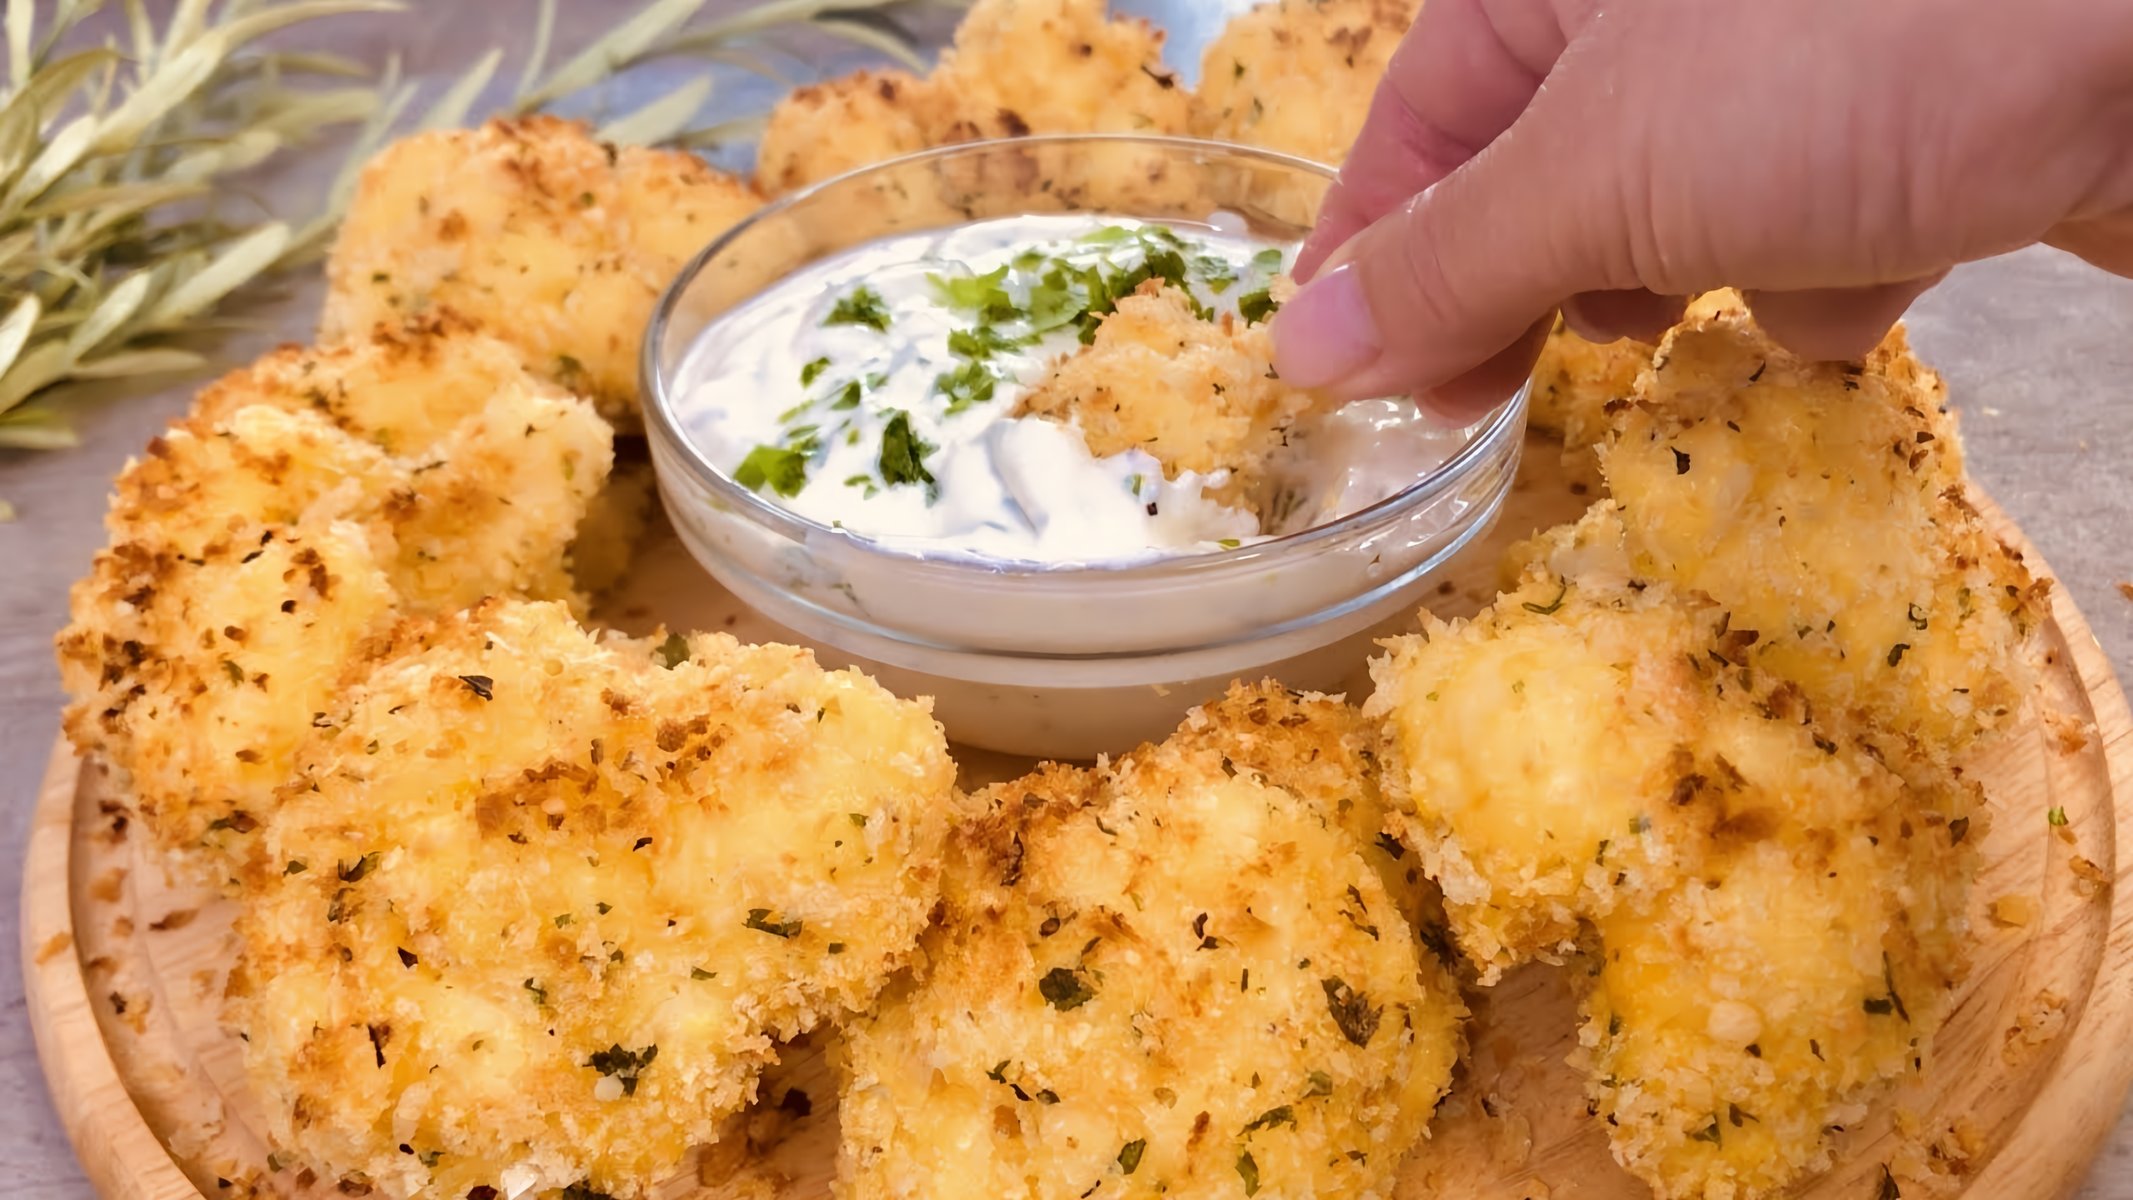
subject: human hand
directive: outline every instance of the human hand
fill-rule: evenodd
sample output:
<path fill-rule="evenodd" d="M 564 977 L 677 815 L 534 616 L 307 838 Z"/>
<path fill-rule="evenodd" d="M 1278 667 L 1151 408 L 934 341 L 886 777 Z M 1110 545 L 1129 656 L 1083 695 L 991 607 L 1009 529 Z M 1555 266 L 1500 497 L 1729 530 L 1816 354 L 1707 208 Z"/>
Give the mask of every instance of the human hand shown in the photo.
<path fill-rule="evenodd" d="M 1277 366 L 1285 380 L 1345 399 L 1409 392 L 1446 419 L 1465 423 L 1496 405 L 1525 379 L 1558 305 L 1576 331 L 1596 340 L 1655 335 L 1678 318 L 1685 297 L 1722 286 L 1741 287 L 1770 336 L 1809 358 L 1858 358 L 1949 267 L 2045 240 L 2120 274 L 2133 275 L 2133 0 L 1561 0 L 1431 0 L 1393 58 L 1364 127 L 1297 263 L 1305 287 L 1276 317 Z"/>

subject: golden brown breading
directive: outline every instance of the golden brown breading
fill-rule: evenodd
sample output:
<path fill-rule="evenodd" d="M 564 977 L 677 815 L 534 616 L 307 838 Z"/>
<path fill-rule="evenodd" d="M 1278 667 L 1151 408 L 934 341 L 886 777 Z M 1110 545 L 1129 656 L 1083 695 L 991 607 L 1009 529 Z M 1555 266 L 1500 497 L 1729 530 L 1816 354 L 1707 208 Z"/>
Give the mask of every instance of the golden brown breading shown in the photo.
<path fill-rule="evenodd" d="M 1602 504 L 1578 526 L 1537 539 L 1525 580 L 1468 624 L 1432 622 L 1372 664 L 1379 690 L 1365 711 L 1386 721 L 1385 793 L 1407 811 L 1393 819 L 1445 890 L 1452 932 L 1488 979 L 1517 962 L 1587 950 L 1597 958 L 1585 1001 L 1591 1089 L 1620 1161 L 1664 1197 L 1771 1195 L 1828 1159 L 1827 1126 L 1853 1121 L 1878 1084 L 1909 1068 L 1944 1018 L 1962 967 L 1961 932 L 1981 805 L 1976 789 L 1864 727 L 1810 716 L 1798 688 L 1737 665 L 1751 642 L 1709 601 L 1626 575 L 1613 506 Z"/>
<path fill-rule="evenodd" d="M 393 455 L 417 455 L 426 451 L 500 391 L 533 387 L 551 395 L 557 391 L 532 381 L 510 345 L 478 335 L 472 322 L 446 309 L 434 309 L 398 323 L 381 323 L 363 337 L 325 348 L 285 345 L 214 382 L 197 396 L 188 415 L 196 421 L 221 424 L 245 406 L 266 405 L 286 411 L 315 411 L 342 431 Z"/>
<path fill-rule="evenodd" d="M 403 343 L 359 343 L 322 353 L 280 352 L 223 380 L 203 394 L 200 413 L 175 425 L 120 476 L 108 521 L 112 541 L 74 592 L 71 623 L 58 639 L 70 738 L 127 772 L 144 820 L 164 847 L 202 852 L 218 879 L 227 875 L 229 856 L 273 806 L 273 788 L 286 779 L 293 749 L 335 694 L 343 666 L 402 615 L 456 608 L 495 593 L 575 599 L 564 556 L 575 529 L 610 468 L 611 432 L 586 404 L 536 383 L 503 348 L 470 334 L 431 338 L 413 355 Z M 446 431 L 416 406 L 428 397 L 466 414 Z M 387 454 L 380 441 L 420 447 L 406 458 Z"/>
<path fill-rule="evenodd" d="M 1931 953 L 1922 944 L 1953 944 L 1960 933 L 1963 895 L 1954 884 L 1974 871 L 1963 846 L 1954 845 L 1948 813 L 1973 811 L 1969 798 L 1951 790 L 1859 811 L 1856 825 L 1792 830 L 1732 850 L 1668 891 L 1619 909 L 1599 922 L 1600 966 L 1584 1005 L 1591 1094 L 1609 1127 L 1616 1156 L 1662 1198 L 1774 1196 L 1830 1161 L 1829 1128 L 1857 1124 L 1882 1083 L 1909 1072 L 1947 1016 L 1961 960 Z"/>
<path fill-rule="evenodd" d="M 1108 17 L 1104 0 L 978 0 L 958 27 L 953 43 L 929 77 L 864 72 L 796 90 L 774 110 L 758 154 L 758 175 L 765 187 L 778 192 L 930 146 L 1033 134 L 1190 132 L 1190 97 L 1161 62 L 1162 33 L 1143 20 Z M 1134 147 L 1046 149 L 1030 147 L 981 160 L 918 168 L 878 184 L 858 219 L 872 225 L 912 225 L 1076 207 L 1130 207 L 1145 214 L 1204 218 L 1210 203 L 1195 172 Z"/>
<path fill-rule="evenodd" d="M 858 673 L 822 671 L 807 652 L 711 635 L 601 644 L 556 603 L 489 601 L 465 613 L 405 626 L 365 679 L 328 710 L 250 864 L 232 1011 L 275 1142 L 328 1180 L 359 1177 L 389 1196 L 450 1196 L 578 1185 L 620 1197 L 643 1195 L 750 1097 L 773 1043 L 867 1004 L 913 949 L 934 900 L 955 772 L 925 704 L 901 701 Z"/>
<path fill-rule="evenodd" d="M 1586 341 L 1559 321 L 1545 343 L 1533 373 L 1528 412 L 1530 427 L 1559 437 L 1570 451 L 1600 442 L 1609 428 L 1608 405 L 1629 400 L 1638 376 L 1651 361 L 1654 346 L 1625 339 L 1603 344 Z"/>
<path fill-rule="evenodd" d="M 1866 364 L 1806 364 L 1771 343 L 1737 307 L 1696 316 L 1669 334 L 1602 451 L 1603 467 L 1621 510 L 1632 560 L 1640 573 L 1708 594 L 1732 613 L 1732 629 L 1756 633 L 1745 661 L 1797 683 L 1818 706 L 1853 711 L 1946 757 L 1960 753 L 1981 734 L 2004 725 L 2023 704 L 2029 679 L 2024 647 L 2041 593 L 2017 557 L 1991 534 L 1964 498 L 1960 445 L 1938 381 L 1893 341 Z"/>
<path fill-rule="evenodd" d="M 1101 132 L 1185 135 L 1191 128 L 1191 97 L 1162 63 L 1163 32 L 1141 19 L 1107 16 L 1105 0 L 978 0 L 964 17 L 931 78 L 954 105 L 953 125 L 937 141 L 959 141 L 1037 133 Z"/>
<path fill-rule="evenodd" d="M 1525 960 L 1561 961 L 1580 947 L 1585 920 L 1612 910 L 1627 895 L 1648 894 L 1699 866 L 1704 846 L 1741 807 L 1722 793 L 1704 796 L 1684 780 L 1723 777 L 1711 760 L 1766 721 L 1706 657 L 1717 648 L 1718 612 L 1655 589 L 1603 593 L 1538 573 L 1470 621 L 1446 623 L 1429 616 L 1420 634 L 1390 641 L 1371 669 L 1377 688 L 1365 711 L 1385 722 L 1383 785 L 1396 810 L 1392 828 L 1419 853 L 1425 871 L 1442 886 L 1454 935 L 1487 984 Z"/>
<path fill-rule="evenodd" d="M 1272 0 L 1233 18 L 1203 54 L 1193 129 L 1198 136 L 1267 147 L 1335 166 L 1343 161 L 1362 126 L 1376 88 L 1394 51 L 1421 7 L 1420 0 Z"/>
<path fill-rule="evenodd" d="M 321 340 L 342 340 L 444 306 L 512 345 L 532 371 L 594 401 L 604 416 L 626 428 L 636 425 L 639 344 L 655 300 L 687 260 L 761 203 L 752 187 L 721 174 L 690 153 L 600 144 L 582 124 L 546 117 L 492 121 L 478 129 L 418 134 L 390 145 L 367 165 L 328 264 L 329 291 L 321 326 Z"/>
<path fill-rule="evenodd" d="M 1171 479 L 1181 472 L 1230 472 L 1225 484 L 1208 490 L 1219 501 L 1248 504 L 1258 500 L 1271 453 L 1283 444 L 1286 430 L 1316 402 L 1311 394 L 1284 385 L 1272 372 L 1272 339 L 1266 325 L 1246 322 L 1225 313 L 1213 322 L 1199 317 L 1187 293 L 1151 279 L 1102 320 L 1089 347 L 1064 358 L 1022 397 L 1019 412 L 1072 422 L 1098 458 L 1137 448 L 1158 459 Z"/>
<path fill-rule="evenodd" d="M 757 183 L 771 195 L 786 192 L 862 167 L 927 148 L 946 136 L 945 100 L 937 84 L 900 71 L 862 72 L 795 89 L 774 107 L 757 148 Z"/>
<path fill-rule="evenodd" d="M 1335 701 L 1241 686 L 1170 740 L 1091 771 L 1052 765 L 976 796 L 984 812 L 952 838 L 941 920 L 925 937 L 926 974 L 849 1030 L 842 1068 L 840 1194 L 851 1200 L 1080 1196 L 1100 1184 L 1102 1196 L 1337 1198 L 1385 1194 L 1451 1077 L 1465 1011 L 1442 965 L 1421 950 L 1338 807 L 1359 793 L 1349 741 L 1354 721 Z"/>

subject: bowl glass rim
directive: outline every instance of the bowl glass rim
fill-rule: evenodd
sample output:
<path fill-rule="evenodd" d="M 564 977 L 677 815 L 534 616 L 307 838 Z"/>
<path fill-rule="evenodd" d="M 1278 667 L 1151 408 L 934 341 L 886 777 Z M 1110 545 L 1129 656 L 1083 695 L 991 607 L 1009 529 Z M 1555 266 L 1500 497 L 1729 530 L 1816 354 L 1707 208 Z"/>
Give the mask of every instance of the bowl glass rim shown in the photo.
<path fill-rule="evenodd" d="M 1524 412 L 1527 384 L 1469 428 L 1465 443 L 1417 480 L 1387 498 L 1323 524 L 1231 548 L 1108 564 L 1103 562 L 1058 564 L 923 552 L 896 546 L 797 514 L 731 479 L 685 432 L 671 409 L 675 391 L 686 381 L 670 378 L 661 350 L 686 293 L 707 266 L 753 230 L 826 193 L 921 164 L 1041 146 L 1138 147 L 1184 155 L 1238 159 L 1335 181 L 1338 170 L 1317 161 L 1278 151 L 1216 140 L 1166 135 L 1076 133 L 985 139 L 934 147 L 859 167 L 774 199 L 724 231 L 688 261 L 660 295 L 640 346 L 640 381 L 648 432 L 673 446 L 692 475 L 733 510 L 804 545 L 830 539 L 859 553 L 984 580 L 1024 575 L 1054 581 L 1097 577 L 1106 582 L 1162 578 L 1214 571 L 1276 555 L 1303 553 L 1325 542 L 1337 542 L 1434 499 L 1495 452 Z M 676 356 L 677 367 L 689 361 L 687 351 Z M 720 312 L 705 328 L 727 316 Z"/>

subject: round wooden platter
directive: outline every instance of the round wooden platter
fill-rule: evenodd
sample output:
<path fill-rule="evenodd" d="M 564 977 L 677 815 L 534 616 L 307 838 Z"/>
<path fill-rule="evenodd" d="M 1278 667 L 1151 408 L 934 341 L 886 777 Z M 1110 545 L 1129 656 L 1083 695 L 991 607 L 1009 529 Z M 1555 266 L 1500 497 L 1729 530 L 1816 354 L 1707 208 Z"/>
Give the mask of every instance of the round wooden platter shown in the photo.
<path fill-rule="evenodd" d="M 2124 697 L 2079 611 L 2057 590 L 2043 640 L 2045 671 L 2031 720 L 1970 763 L 1995 811 L 1973 900 L 1974 970 L 1923 1071 L 1877 1103 L 1870 1120 L 1839 1135 L 1833 1166 L 1798 1194 L 1859 1200 L 1964 1195 L 1993 1200 L 2060 1200 L 2073 1192 L 2115 1121 L 2133 1069 L 2133 737 Z M 217 1020 L 231 950 L 229 903 L 168 877 L 144 838 L 129 831 L 126 801 L 97 763 L 79 764 L 63 741 L 51 758 L 30 843 L 23 898 L 23 952 L 29 1007 L 53 1098 L 92 1181 L 111 1200 L 219 1200 L 224 1197 L 343 1195 L 333 1182 L 270 1160 L 259 1116 L 242 1085 L 239 1042 Z M 1640 1198 L 1649 1192 L 1615 1166 L 1568 1058 L 1576 1043 L 1574 1003 L 1560 969 L 1530 968 L 1474 999 L 1473 1051 L 1427 1142 L 1407 1163 L 1397 1195 L 1507 1200 Z M 763 1082 L 760 1104 L 660 1189 L 661 1197 L 808 1200 L 828 1195 L 836 1135 L 834 1088 L 818 1046 L 795 1044 Z M 630 586 L 602 615 L 621 627 L 725 628 L 746 639 L 778 636 L 700 572 L 670 535 L 656 534 L 640 553 Z M 1430 602 L 1441 612 L 1471 611 L 1492 594 L 1496 559 L 1508 541 L 1580 512 L 1591 489 L 1576 469 L 1554 470 L 1559 450 L 1538 441 L 1495 535 L 1468 551 Z M 965 773 L 1002 778 L 1023 766 L 994 756 L 966 756 Z M 2046 570 L 2009 521 L 1981 502 L 1997 529 Z"/>

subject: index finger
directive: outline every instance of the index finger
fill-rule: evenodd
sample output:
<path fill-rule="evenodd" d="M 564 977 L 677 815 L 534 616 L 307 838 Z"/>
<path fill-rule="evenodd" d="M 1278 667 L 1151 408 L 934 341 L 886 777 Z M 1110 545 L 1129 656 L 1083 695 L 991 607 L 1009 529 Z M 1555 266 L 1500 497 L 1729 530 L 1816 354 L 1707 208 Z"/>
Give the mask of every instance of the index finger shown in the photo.
<path fill-rule="evenodd" d="M 1295 277 L 1305 282 L 1350 238 L 1471 158 L 1515 122 L 1567 44 L 1565 9 L 1578 0 L 1429 0 L 1390 60 L 1363 127 L 1322 207 L 1316 227 L 1299 253 Z"/>

